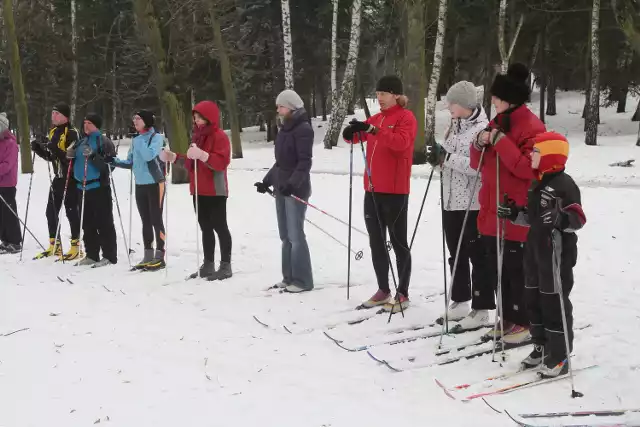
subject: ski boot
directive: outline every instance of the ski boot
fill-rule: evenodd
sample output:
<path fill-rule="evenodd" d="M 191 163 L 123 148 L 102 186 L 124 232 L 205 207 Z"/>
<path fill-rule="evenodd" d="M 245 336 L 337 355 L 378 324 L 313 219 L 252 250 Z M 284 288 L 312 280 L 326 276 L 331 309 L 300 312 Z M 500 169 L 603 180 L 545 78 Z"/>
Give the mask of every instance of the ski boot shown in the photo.
<path fill-rule="evenodd" d="M 60 240 L 55 241 L 55 238 L 49 238 L 50 244 L 48 249 L 44 251 L 37 254 L 33 259 L 36 260 L 47 258 L 54 255 L 57 257 L 62 257 L 62 246 Z"/>
<path fill-rule="evenodd" d="M 373 296 L 356 308 L 359 309 L 368 309 L 372 308 L 386 304 L 390 301 L 391 297 L 390 292 L 385 292 L 382 290 L 378 290 Z"/>
<path fill-rule="evenodd" d="M 558 362 L 558 359 L 549 357 L 541 366 L 538 373 L 541 378 L 554 378 L 568 373 L 568 361 L 566 358 Z"/>
<path fill-rule="evenodd" d="M 199 277 L 202 278 L 207 279 L 215 274 L 216 271 L 214 262 L 205 260 L 198 272 L 189 275 L 188 279 L 195 279 Z"/>
<path fill-rule="evenodd" d="M 144 270 L 148 267 L 149 263 L 153 262 L 154 256 L 154 250 L 152 249 L 145 249 L 143 259 L 137 264 L 132 267 L 131 271 Z"/>
<path fill-rule="evenodd" d="M 470 311 L 469 302 L 452 302 L 447 311 L 447 317 L 448 321 L 452 321 L 456 322 L 462 320 L 468 315 Z M 444 322 L 444 315 L 435 320 L 437 324 L 442 325 Z"/>
<path fill-rule="evenodd" d="M 69 251 L 65 254 L 64 253 L 63 260 L 66 261 L 72 261 L 83 257 L 84 255 L 81 249 L 79 239 L 72 239 L 70 243 L 70 247 Z"/>
<path fill-rule="evenodd" d="M 163 269 L 166 267 L 165 258 L 165 251 L 156 250 L 152 260 L 148 262 L 144 268 L 145 271 L 155 271 Z M 146 250 L 145 255 L 146 257 Z"/>
<path fill-rule="evenodd" d="M 81 260 L 77 262 L 74 266 L 81 267 L 88 266 L 92 266 L 96 264 L 98 262 L 88 257 L 86 257 Z"/>
<path fill-rule="evenodd" d="M 220 265 L 218 270 L 211 276 L 206 279 L 209 281 L 224 280 L 232 277 L 232 273 L 231 264 L 228 262 L 220 262 Z"/>
<path fill-rule="evenodd" d="M 384 304 L 382 311 L 394 313 L 393 314 L 402 312 L 408 308 L 410 303 L 409 299 L 402 294 L 401 293 L 397 293 L 395 298 L 394 298 L 393 302 L 389 302 Z"/>
<path fill-rule="evenodd" d="M 521 362 L 521 370 L 533 369 L 541 365 L 546 358 L 544 351 L 544 346 L 542 345 L 534 344 L 534 347 L 530 354 Z"/>

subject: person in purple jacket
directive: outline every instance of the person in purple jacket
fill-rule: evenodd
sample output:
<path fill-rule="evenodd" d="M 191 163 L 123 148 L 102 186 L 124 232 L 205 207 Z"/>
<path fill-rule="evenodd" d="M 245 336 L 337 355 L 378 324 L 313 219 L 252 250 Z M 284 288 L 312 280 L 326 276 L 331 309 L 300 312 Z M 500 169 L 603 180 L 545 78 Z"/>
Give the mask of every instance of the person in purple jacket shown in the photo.
<path fill-rule="evenodd" d="M 282 281 L 275 286 L 291 293 L 305 292 L 313 289 L 313 278 L 310 254 L 304 230 L 307 202 L 311 194 L 310 170 L 312 163 L 312 155 L 314 132 L 302 100 L 298 94 L 292 90 L 284 90 L 276 99 L 277 110 L 282 122 L 275 144 L 275 163 L 261 182 L 254 183 L 259 193 L 266 193 L 270 187 L 274 187 L 279 232 L 282 243 Z"/>
<path fill-rule="evenodd" d="M 18 169 L 18 145 L 15 137 L 9 128 L 9 123 L 6 113 L 0 113 L 0 196 L 2 196 L 2 200 L 0 200 L 0 254 L 9 253 L 19 253 L 21 249 L 21 230 L 19 220 L 17 216 L 16 192 Z"/>

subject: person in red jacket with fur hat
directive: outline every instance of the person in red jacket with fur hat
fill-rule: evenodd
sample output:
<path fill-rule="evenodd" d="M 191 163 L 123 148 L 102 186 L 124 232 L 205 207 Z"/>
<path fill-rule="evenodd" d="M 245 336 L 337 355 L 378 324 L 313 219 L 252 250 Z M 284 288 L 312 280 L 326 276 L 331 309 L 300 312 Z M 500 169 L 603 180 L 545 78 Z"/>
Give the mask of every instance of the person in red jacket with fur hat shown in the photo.
<path fill-rule="evenodd" d="M 518 343 L 530 340 L 529 323 L 524 298 L 524 274 L 523 265 L 524 249 L 528 231 L 527 227 L 498 219 L 497 207 L 505 198 L 514 200 L 517 205 L 525 205 L 533 176 L 530 156 L 536 135 L 546 131 L 544 124 L 525 105 L 530 95 L 530 90 L 526 81 L 530 72 L 523 64 L 513 63 L 505 74 L 497 75 L 491 87 L 492 102 L 498 115 L 489 123 L 489 128 L 481 133 L 471 149 L 471 167 L 477 170 L 481 167 L 482 184 L 479 195 L 480 209 L 478 217 L 478 229 L 488 247 L 488 262 L 496 266 L 495 275 L 487 280 L 478 282 L 474 288 L 481 309 L 495 310 L 494 292 L 497 284 L 498 246 L 504 238 L 501 263 L 502 271 L 502 303 L 504 330 L 491 331 L 491 336 L 495 334 L 504 335 L 504 343 Z"/>
<path fill-rule="evenodd" d="M 232 276 L 231 262 L 232 240 L 227 221 L 227 204 L 228 192 L 227 169 L 230 163 L 230 142 L 227 135 L 220 127 L 220 115 L 218 106 L 213 101 L 203 101 L 194 106 L 193 112 L 194 128 L 192 134 L 192 143 L 185 155 L 177 154 L 165 149 L 160 155 L 160 159 L 165 162 L 175 162 L 177 158 L 183 159 L 190 178 L 190 192 L 194 199 L 194 207 L 197 197 L 198 205 L 198 220 L 202 233 L 202 239 L 204 262 L 198 272 L 191 275 L 192 278 L 203 277 L 210 281 L 227 279 Z M 219 270 L 215 270 L 214 258 L 215 250 L 215 238 L 214 232 L 218 235 L 220 246 L 221 259 Z M 195 186 L 195 166 L 198 161 L 197 174 L 198 187 Z"/>
<path fill-rule="evenodd" d="M 370 308 L 381 305 L 387 311 L 397 312 L 409 306 L 408 292 L 411 270 L 411 256 L 407 240 L 407 225 L 408 203 L 415 137 L 417 132 L 417 121 L 412 112 L 406 108 L 408 100 L 403 94 L 403 84 L 397 76 L 385 76 L 377 83 L 376 94 L 382 111 L 363 122 L 354 120 L 343 130 L 343 136 L 346 141 L 352 143 L 359 143 L 361 134 L 367 143 L 364 183 L 366 192 L 364 203 L 365 222 L 369 234 L 373 265 L 377 277 L 378 291 L 367 301 L 363 303 L 363 307 Z M 390 264 L 386 244 L 387 230 L 396 256 L 399 280 L 398 291 L 394 302 L 391 302 L 391 291 L 389 287 L 389 272 Z"/>

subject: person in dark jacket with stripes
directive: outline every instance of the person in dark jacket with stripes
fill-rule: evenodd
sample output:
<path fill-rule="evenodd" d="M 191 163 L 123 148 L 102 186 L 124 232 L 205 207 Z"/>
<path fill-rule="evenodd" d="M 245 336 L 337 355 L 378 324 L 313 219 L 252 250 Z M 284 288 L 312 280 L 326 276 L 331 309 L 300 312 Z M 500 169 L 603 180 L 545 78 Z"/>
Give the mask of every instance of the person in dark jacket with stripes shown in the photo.
<path fill-rule="evenodd" d="M 77 145 L 67 150 L 67 158 L 74 159 L 73 168 L 74 177 L 77 184 L 78 199 L 80 204 L 82 228 L 86 253 L 86 257 L 75 265 L 84 266 L 101 267 L 117 263 L 117 245 L 110 180 L 109 159 L 115 157 L 115 147 L 112 141 L 100 132 L 102 118 L 96 114 L 89 114 L 85 117 L 83 126 L 86 136 Z M 102 250 L 103 259 L 100 259 L 100 250 Z"/>
<path fill-rule="evenodd" d="M 314 133 L 302 100 L 298 94 L 292 90 L 284 90 L 276 99 L 277 110 L 282 122 L 275 144 L 275 163 L 261 182 L 255 183 L 258 193 L 266 193 L 272 186 L 274 189 L 279 232 L 282 243 L 282 281 L 276 285 L 287 292 L 296 293 L 312 290 L 314 286 L 311 259 L 304 229 L 307 205 L 296 198 L 307 202 L 311 195 L 310 171 L 312 164 L 312 156 Z"/>

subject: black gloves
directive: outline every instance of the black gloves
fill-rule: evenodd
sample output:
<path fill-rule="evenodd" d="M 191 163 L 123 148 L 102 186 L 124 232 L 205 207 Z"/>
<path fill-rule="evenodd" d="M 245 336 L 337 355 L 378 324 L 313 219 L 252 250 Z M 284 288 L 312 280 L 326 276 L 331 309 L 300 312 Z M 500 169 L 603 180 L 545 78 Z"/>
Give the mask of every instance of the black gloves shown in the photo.
<path fill-rule="evenodd" d="M 523 208 L 517 206 L 514 200 L 505 198 L 505 201 L 498 206 L 497 211 L 497 216 L 503 219 L 507 219 L 514 222 L 517 218 L 519 213 Z"/>
<path fill-rule="evenodd" d="M 255 186 L 258 193 L 263 194 L 267 193 L 268 189 L 269 191 L 269 186 L 263 182 L 257 182 L 253 185 Z"/>
<path fill-rule="evenodd" d="M 558 199 L 552 194 L 542 189 L 540 196 L 540 203 L 541 211 L 540 218 L 543 226 L 550 228 L 561 228 L 561 225 L 564 214 L 562 210 Z"/>
<path fill-rule="evenodd" d="M 369 133 L 373 131 L 375 127 L 365 122 L 360 121 L 353 119 L 349 124 L 343 131 L 343 137 L 345 140 L 352 141 L 355 134 L 361 132 L 365 132 Z"/>
<path fill-rule="evenodd" d="M 289 184 L 285 184 L 278 190 L 281 195 L 285 197 L 288 197 L 292 195 L 293 191 L 293 187 Z"/>
<path fill-rule="evenodd" d="M 433 166 L 437 166 L 442 164 L 446 158 L 447 152 L 440 144 L 434 142 L 433 145 L 427 147 L 427 154 L 426 161 Z"/>

